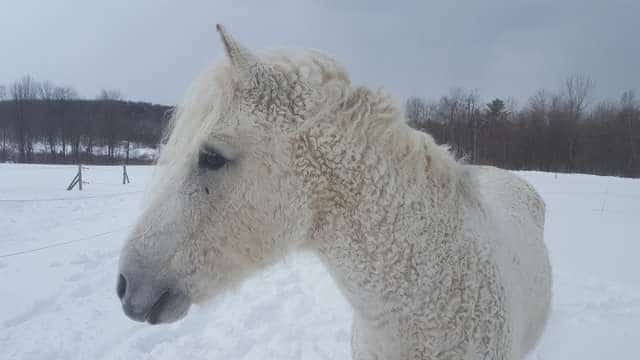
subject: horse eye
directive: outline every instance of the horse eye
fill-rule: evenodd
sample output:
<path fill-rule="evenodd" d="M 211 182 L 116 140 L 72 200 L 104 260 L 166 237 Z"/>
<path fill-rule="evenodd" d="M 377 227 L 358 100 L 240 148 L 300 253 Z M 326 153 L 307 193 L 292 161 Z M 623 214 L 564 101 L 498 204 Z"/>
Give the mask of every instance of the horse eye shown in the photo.
<path fill-rule="evenodd" d="M 225 157 L 221 155 L 214 150 L 209 148 L 202 148 L 199 153 L 198 164 L 199 168 L 213 170 L 217 170 L 223 167 L 228 161 Z"/>

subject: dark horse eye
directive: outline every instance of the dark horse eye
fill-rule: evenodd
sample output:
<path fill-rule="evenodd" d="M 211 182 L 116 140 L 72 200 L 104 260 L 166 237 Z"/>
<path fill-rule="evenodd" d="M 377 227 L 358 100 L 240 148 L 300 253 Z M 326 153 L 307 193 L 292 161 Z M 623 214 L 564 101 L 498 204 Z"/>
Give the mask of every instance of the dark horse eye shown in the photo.
<path fill-rule="evenodd" d="M 199 151 L 198 166 L 202 169 L 217 170 L 223 167 L 228 161 L 225 157 L 221 155 L 213 149 L 205 147 Z"/>

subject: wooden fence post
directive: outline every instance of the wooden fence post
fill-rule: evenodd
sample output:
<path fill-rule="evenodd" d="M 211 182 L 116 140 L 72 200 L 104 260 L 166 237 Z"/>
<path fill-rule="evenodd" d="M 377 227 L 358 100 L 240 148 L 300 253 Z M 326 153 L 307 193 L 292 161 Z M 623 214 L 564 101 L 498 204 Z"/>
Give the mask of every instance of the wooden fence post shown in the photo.
<path fill-rule="evenodd" d="M 78 182 L 79 181 L 80 173 L 81 169 L 79 164 L 79 168 L 78 171 L 75 176 L 72 180 L 70 184 L 68 185 L 67 190 L 69 191 L 73 189 Z"/>
<path fill-rule="evenodd" d="M 83 168 L 81 164 L 78 164 L 78 171 L 77 173 L 67 188 L 68 191 L 71 190 L 77 185 L 79 190 L 82 191 L 82 186 L 88 182 L 83 182 L 82 177 L 82 170 Z M 84 168 L 87 169 L 89 168 Z"/>
<path fill-rule="evenodd" d="M 122 181 L 123 185 L 126 184 L 130 183 L 130 181 L 127 172 L 126 168 L 126 164 L 123 164 L 123 177 Z"/>
<path fill-rule="evenodd" d="M 79 191 L 82 191 L 83 180 L 82 179 L 82 165 L 80 164 L 78 164 L 78 181 Z"/>

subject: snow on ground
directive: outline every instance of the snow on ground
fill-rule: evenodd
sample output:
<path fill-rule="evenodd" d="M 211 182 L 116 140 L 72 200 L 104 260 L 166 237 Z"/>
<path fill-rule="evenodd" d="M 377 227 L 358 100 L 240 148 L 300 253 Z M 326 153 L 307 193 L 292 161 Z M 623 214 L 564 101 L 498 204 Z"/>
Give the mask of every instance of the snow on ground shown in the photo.
<path fill-rule="evenodd" d="M 192 308 L 187 318 L 175 324 L 154 327 L 129 321 L 122 313 L 115 292 L 115 284 L 119 249 L 138 212 L 141 193 L 151 174 L 152 167 L 128 167 L 131 184 L 121 185 L 121 167 L 91 166 L 83 175 L 89 183 L 82 192 L 64 190 L 76 171 L 74 166 L 61 166 L 0 164 L 0 359 L 349 359 L 350 325 L 351 311 L 318 261 L 309 254 L 297 254 L 251 278 L 232 294 L 223 295 L 210 306 Z M 529 359 L 578 359 L 637 358 L 636 346 L 640 341 L 640 265 L 637 260 L 640 247 L 640 181 L 608 177 L 519 172 L 541 192 L 547 204 L 546 241 L 550 249 L 554 271 L 554 299 L 551 320 L 541 343 Z"/>

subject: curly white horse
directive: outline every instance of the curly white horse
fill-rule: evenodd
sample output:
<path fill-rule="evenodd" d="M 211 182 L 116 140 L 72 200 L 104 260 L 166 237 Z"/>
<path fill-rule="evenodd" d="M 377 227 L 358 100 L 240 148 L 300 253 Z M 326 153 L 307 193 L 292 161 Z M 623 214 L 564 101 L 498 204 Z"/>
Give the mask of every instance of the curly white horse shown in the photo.
<path fill-rule="evenodd" d="M 282 259 L 289 252 L 307 248 L 319 256 L 354 310 L 352 349 L 354 359 L 521 359 L 536 343 L 543 330 L 550 308 L 551 269 L 543 239 L 544 203 L 529 184 L 505 170 L 460 164 L 428 135 L 408 128 L 399 109 L 385 93 L 351 85 L 346 71 L 332 59 L 316 51 L 250 53 L 218 25 L 227 59 L 203 73 L 195 82 L 182 105 L 177 109 L 148 194 L 148 205 L 122 251 L 117 289 L 125 313 L 132 319 L 153 324 L 177 321 L 186 314 L 191 304 L 204 301 L 233 287 L 251 274 Z"/>

